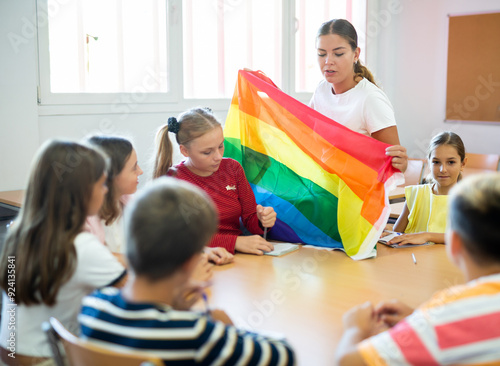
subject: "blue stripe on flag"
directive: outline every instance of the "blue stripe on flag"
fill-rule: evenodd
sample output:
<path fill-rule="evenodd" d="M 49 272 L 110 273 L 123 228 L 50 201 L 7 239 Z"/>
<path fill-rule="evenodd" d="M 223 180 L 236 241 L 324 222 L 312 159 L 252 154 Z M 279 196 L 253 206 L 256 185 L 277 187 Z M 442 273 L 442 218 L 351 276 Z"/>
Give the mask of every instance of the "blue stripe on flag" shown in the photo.
<path fill-rule="evenodd" d="M 295 243 L 300 242 L 306 244 L 332 248 L 343 248 L 342 244 L 327 235 L 313 224 L 294 206 L 287 201 L 282 199 L 263 188 L 251 183 L 249 183 L 255 195 L 256 202 L 264 206 L 269 206 L 273 207 L 277 214 L 277 222 L 276 227 L 269 231 L 269 236 L 271 239 Z M 293 222 L 293 228 L 289 225 Z M 291 234 L 290 231 L 291 230 L 295 235 Z"/>

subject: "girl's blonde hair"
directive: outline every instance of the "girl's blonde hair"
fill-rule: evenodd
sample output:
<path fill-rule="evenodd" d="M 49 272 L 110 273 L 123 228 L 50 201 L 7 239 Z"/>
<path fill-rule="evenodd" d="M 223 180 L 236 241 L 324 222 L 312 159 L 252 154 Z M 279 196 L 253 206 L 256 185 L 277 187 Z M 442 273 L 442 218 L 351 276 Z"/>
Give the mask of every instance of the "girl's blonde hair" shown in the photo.
<path fill-rule="evenodd" d="M 74 273 L 77 261 L 74 239 L 83 229 L 95 183 L 101 178 L 106 169 L 106 159 L 95 150 L 73 142 L 57 141 L 49 141 L 41 147 L 33 162 L 24 200 L 19 215 L 9 229 L 1 256 L 0 269 L 0 287 L 7 292 L 9 288 L 9 259 L 15 258 L 16 274 L 16 286 L 15 303 L 29 305 L 43 303 L 50 306 L 55 304 L 58 292 Z"/>
<path fill-rule="evenodd" d="M 168 133 L 172 132 L 176 135 L 176 140 L 179 145 L 189 146 L 190 142 L 208 132 L 214 128 L 221 126 L 220 122 L 215 117 L 210 109 L 197 107 L 184 112 L 176 119 L 175 117 L 170 117 L 167 124 L 161 127 L 156 136 L 156 153 L 153 171 L 153 179 L 167 174 L 168 170 L 172 167 L 172 163 L 173 148 Z"/>
<path fill-rule="evenodd" d="M 322 36 L 328 35 L 332 34 L 341 36 L 343 38 L 350 44 L 352 51 L 354 51 L 358 48 L 357 39 L 357 33 L 353 25 L 348 21 L 344 19 L 333 19 L 326 22 L 321 25 L 318 31 L 316 39 Z M 377 85 L 373 76 L 369 69 L 361 64 L 359 59 L 354 65 L 354 80 L 360 77 L 365 78 L 369 81 L 375 85 Z"/>
<path fill-rule="evenodd" d="M 433 151 L 438 147 L 443 145 L 447 145 L 451 146 L 455 148 L 463 164 L 466 156 L 465 146 L 461 138 L 454 132 L 446 131 L 434 136 L 429 145 L 428 152 L 428 159 L 430 165 L 430 159 Z M 434 179 L 432 177 L 432 173 L 430 173 L 425 180 L 428 182 L 434 182 Z M 460 181 L 462 178 L 462 174 L 460 173 L 457 181 Z"/>
<path fill-rule="evenodd" d="M 92 146 L 104 152 L 110 159 L 110 166 L 107 173 L 108 173 L 107 182 L 108 191 L 103 204 L 99 212 L 99 217 L 105 221 L 105 225 L 110 225 L 120 216 L 123 210 L 123 206 L 114 184 L 116 178 L 123 169 L 133 150 L 132 142 L 124 138 L 116 136 L 93 136 L 88 139 L 88 143 Z"/>

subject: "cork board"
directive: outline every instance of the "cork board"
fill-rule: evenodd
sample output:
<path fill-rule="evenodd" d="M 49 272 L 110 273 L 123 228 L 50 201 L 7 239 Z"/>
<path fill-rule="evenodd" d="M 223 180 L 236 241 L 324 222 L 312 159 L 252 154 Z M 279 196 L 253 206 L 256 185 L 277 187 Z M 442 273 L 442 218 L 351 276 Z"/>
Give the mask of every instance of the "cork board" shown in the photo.
<path fill-rule="evenodd" d="M 476 121 L 483 122 L 500 122 L 500 13 L 453 16 L 449 16 L 449 30 L 447 80 L 446 115 L 446 120 Z"/>

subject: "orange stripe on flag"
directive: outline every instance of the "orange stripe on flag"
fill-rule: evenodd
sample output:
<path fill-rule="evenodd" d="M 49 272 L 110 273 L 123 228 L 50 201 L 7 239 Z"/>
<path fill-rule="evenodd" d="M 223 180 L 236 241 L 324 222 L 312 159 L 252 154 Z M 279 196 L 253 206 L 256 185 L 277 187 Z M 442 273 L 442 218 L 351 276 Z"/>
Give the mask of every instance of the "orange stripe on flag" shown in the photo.
<path fill-rule="evenodd" d="M 256 101 L 257 88 L 242 77 L 240 81 L 239 99 L 233 98 L 232 104 L 237 104 L 240 111 L 285 132 L 290 138 L 301 150 L 305 154 L 309 156 L 328 173 L 340 176 L 345 183 L 361 200 L 365 201 L 367 196 L 371 199 L 365 202 L 361 215 L 373 225 L 380 217 L 380 207 L 384 205 L 385 195 L 385 188 L 381 182 L 373 187 L 369 187 L 359 184 L 360 177 L 368 181 L 377 181 L 378 173 L 355 158 L 334 146 L 306 125 L 295 116 L 286 110 L 275 101 L 258 92 L 260 99 Z M 241 143 L 258 151 L 265 151 L 261 141 L 247 140 Z M 239 119 L 244 121 L 245 115 L 241 114 Z M 254 136 L 249 133 L 245 136 Z"/>

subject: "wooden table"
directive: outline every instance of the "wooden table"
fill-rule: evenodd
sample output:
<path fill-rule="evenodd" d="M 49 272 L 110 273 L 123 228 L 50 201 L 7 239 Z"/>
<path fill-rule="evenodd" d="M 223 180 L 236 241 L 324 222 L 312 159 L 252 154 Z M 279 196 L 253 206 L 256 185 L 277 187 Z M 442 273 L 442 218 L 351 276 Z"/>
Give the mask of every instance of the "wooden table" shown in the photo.
<path fill-rule="evenodd" d="M 8 191 L 0 192 L 0 221 L 11 220 L 17 215 L 21 207 L 24 196 L 24 190 L 18 190 L 16 191 Z"/>
<path fill-rule="evenodd" d="M 366 301 L 378 302 L 395 298 L 399 299 L 411 306 L 416 307 L 437 291 L 455 284 L 463 283 L 463 276 L 447 259 L 444 245 L 440 245 L 393 249 L 379 244 L 377 258 L 355 262 L 340 251 L 326 251 L 310 248 L 301 248 L 297 251 L 281 257 L 256 256 L 237 254 L 233 264 L 215 268 L 214 283 L 209 292 L 211 307 L 225 309 L 237 326 L 283 333 L 296 350 L 299 365 L 332 365 L 334 353 L 342 333 L 342 316 L 351 307 Z M 412 252 L 417 260 L 417 264 L 412 263 Z"/>
<path fill-rule="evenodd" d="M 21 207 L 24 197 L 24 190 L 15 190 L 13 191 L 6 191 L 0 192 L 0 203 L 1 203 L 19 208 Z"/>

